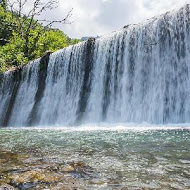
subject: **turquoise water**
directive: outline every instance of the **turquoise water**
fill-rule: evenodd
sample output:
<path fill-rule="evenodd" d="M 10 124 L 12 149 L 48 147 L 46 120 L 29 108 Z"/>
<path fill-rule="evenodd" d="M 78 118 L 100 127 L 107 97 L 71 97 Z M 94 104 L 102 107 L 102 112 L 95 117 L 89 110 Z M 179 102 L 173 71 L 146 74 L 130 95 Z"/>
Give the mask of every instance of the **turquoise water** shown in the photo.
<path fill-rule="evenodd" d="M 80 176 L 73 173 L 69 174 L 74 178 L 79 178 L 87 183 L 85 189 L 121 189 L 126 187 L 130 189 L 190 189 L 190 129 L 185 127 L 183 128 L 170 128 L 166 130 L 163 128 L 155 129 L 151 128 L 139 129 L 137 128 L 124 130 L 124 129 L 113 130 L 109 129 L 99 130 L 67 130 L 59 128 L 55 129 L 0 129 L 0 148 L 7 151 L 29 154 L 31 158 L 42 157 L 51 160 L 53 163 L 64 159 L 64 162 L 83 162 L 93 169 L 92 173 Z"/>

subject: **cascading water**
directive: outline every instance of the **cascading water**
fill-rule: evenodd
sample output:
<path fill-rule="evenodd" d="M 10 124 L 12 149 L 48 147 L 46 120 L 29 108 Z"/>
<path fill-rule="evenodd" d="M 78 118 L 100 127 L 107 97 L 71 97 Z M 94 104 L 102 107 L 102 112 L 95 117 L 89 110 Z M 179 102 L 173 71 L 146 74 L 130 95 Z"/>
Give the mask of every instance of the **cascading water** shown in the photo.
<path fill-rule="evenodd" d="M 172 123 L 183 123 L 190 122 L 190 6 L 187 5 L 178 11 L 167 13 L 159 17 L 149 20 L 144 24 L 126 26 L 120 31 L 98 39 L 90 39 L 86 42 L 66 48 L 50 55 L 48 62 L 46 57 L 33 62 L 17 71 L 11 71 L 0 76 L 0 126 L 24 126 L 47 125 L 72 125 L 84 123 L 98 123 L 102 122 L 111 123 L 139 123 L 146 122 L 155 124 Z"/>

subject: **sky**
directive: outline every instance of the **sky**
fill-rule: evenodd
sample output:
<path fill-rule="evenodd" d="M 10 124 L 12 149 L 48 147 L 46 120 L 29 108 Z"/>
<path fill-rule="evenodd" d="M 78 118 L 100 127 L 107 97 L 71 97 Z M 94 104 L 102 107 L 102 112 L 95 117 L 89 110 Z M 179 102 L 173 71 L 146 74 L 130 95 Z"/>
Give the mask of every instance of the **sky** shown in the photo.
<path fill-rule="evenodd" d="M 50 20 L 55 19 L 61 19 L 65 17 L 69 10 L 73 9 L 72 16 L 69 20 L 74 22 L 71 24 L 62 25 L 58 24 L 54 26 L 60 29 L 66 33 L 69 37 L 74 38 L 80 38 L 86 36 L 100 36 L 120 29 L 125 25 L 138 23 L 142 21 L 157 15 L 161 14 L 170 10 L 175 9 L 187 3 L 190 3 L 190 0 L 60 0 L 59 6 L 56 10 L 52 10 L 43 14 L 42 17 Z"/>

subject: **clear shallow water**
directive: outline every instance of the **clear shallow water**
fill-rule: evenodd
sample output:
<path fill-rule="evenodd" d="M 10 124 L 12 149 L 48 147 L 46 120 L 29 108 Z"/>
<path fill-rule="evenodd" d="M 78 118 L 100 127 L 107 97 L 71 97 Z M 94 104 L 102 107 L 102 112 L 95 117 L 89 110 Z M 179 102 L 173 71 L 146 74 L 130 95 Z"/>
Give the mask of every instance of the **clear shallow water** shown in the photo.
<path fill-rule="evenodd" d="M 86 185 L 80 188 L 87 189 L 121 189 L 127 187 L 131 189 L 190 189 L 190 130 L 188 126 L 177 126 L 166 127 L 160 126 L 156 128 L 151 126 L 145 127 L 130 127 L 119 126 L 117 127 L 105 127 L 98 130 L 94 127 L 90 127 L 72 128 L 70 131 L 69 128 L 50 128 L 0 129 L 0 148 L 3 150 L 30 155 L 30 158 L 44 158 L 56 163 L 62 160 L 65 162 L 83 162 L 92 168 L 93 173 L 79 176 L 75 173 L 69 173 L 73 177 L 85 181 Z"/>

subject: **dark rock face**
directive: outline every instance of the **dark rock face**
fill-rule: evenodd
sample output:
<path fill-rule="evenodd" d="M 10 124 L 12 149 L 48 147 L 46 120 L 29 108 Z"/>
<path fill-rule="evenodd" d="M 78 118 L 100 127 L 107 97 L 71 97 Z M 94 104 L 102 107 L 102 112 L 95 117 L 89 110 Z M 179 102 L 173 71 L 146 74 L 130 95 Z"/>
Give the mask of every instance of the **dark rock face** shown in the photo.
<path fill-rule="evenodd" d="M 84 65 L 84 74 L 83 83 L 80 95 L 81 98 L 80 99 L 78 107 L 78 121 L 76 122 L 80 122 L 86 109 L 87 104 L 91 89 L 92 76 L 93 60 L 94 47 L 95 43 L 95 38 L 89 38 L 87 42 L 86 41 L 85 46 L 83 54 Z"/>
<path fill-rule="evenodd" d="M 1 125 L 5 127 L 8 126 L 9 122 L 9 120 L 11 116 L 14 106 L 15 101 L 16 99 L 20 84 L 22 76 L 22 67 L 18 68 L 17 70 L 13 71 L 12 72 L 12 82 L 13 80 L 12 87 L 11 97 L 10 99 L 7 106 L 7 110 L 5 111 L 5 115 L 2 121 L 1 120 Z"/>
<path fill-rule="evenodd" d="M 0 82 L 2 80 L 4 75 L 2 74 L 0 74 Z"/>
<path fill-rule="evenodd" d="M 131 25 L 126 25 L 122 28 L 126 29 Z"/>
<path fill-rule="evenodd" d="M 10 71 L 9 75 L 11 76 L 9 80 L 10 90 L 9 95 L 10 97 L 6 103 L 6 108 L 4 109 L 3 118 L 0 122 L 0 126 L 6 127 L 9 126 L 9 123 L 13 110 L 17 96 L 20 86 L 21 82 L 26 79 L 23 78 L 25 78 L 23 70 L 24 66 L 20 66 L 22 67 L 18 67 L 16 70 Z M 52 52 L 47 52 L 41 59 L 40 61 L 38 73 L 38 88 L 35 97 L 35 102 L 32 110 L 30 114 L 30 116 L 28 120 L 28 125 L 32 125 L 33 123 L 34 117 L 36 120 L 37 116 L 37 108 L 40 101 L 43 96 L 44 91 L 45 87 L 45 83 L 47 75 L 47 71 L 49 59 L 49 57 Z M 4 74 L 0 74 L 0 90 L 2 85 L 4 78 Z M 30 70 L 30 75 L 32 75 L 31 71 Z M 3 86 L 2 89 L 3 91 Z"/>
<path fill-rule="evenodd" d="M 44 94 L 45 87 L 45 83 L 47 75 L 47 71 L 49 60 L 50 54 L 53 52 L 48 52 L 41 58 L 40 62 L 38 76 L 39 76 L 38 79 L 38 88 L 37 92 L 35 96 L 35 103 L 29 117 L 28 124 L 29 125 L 34 125 L 35 123 L 36 122 L 38 122 L 40 118 L 39 119 L 37 114 L 38 110 L 38 107 L 41 100 Z M 35 120 L 35 122 L 33 121 Z"/>

